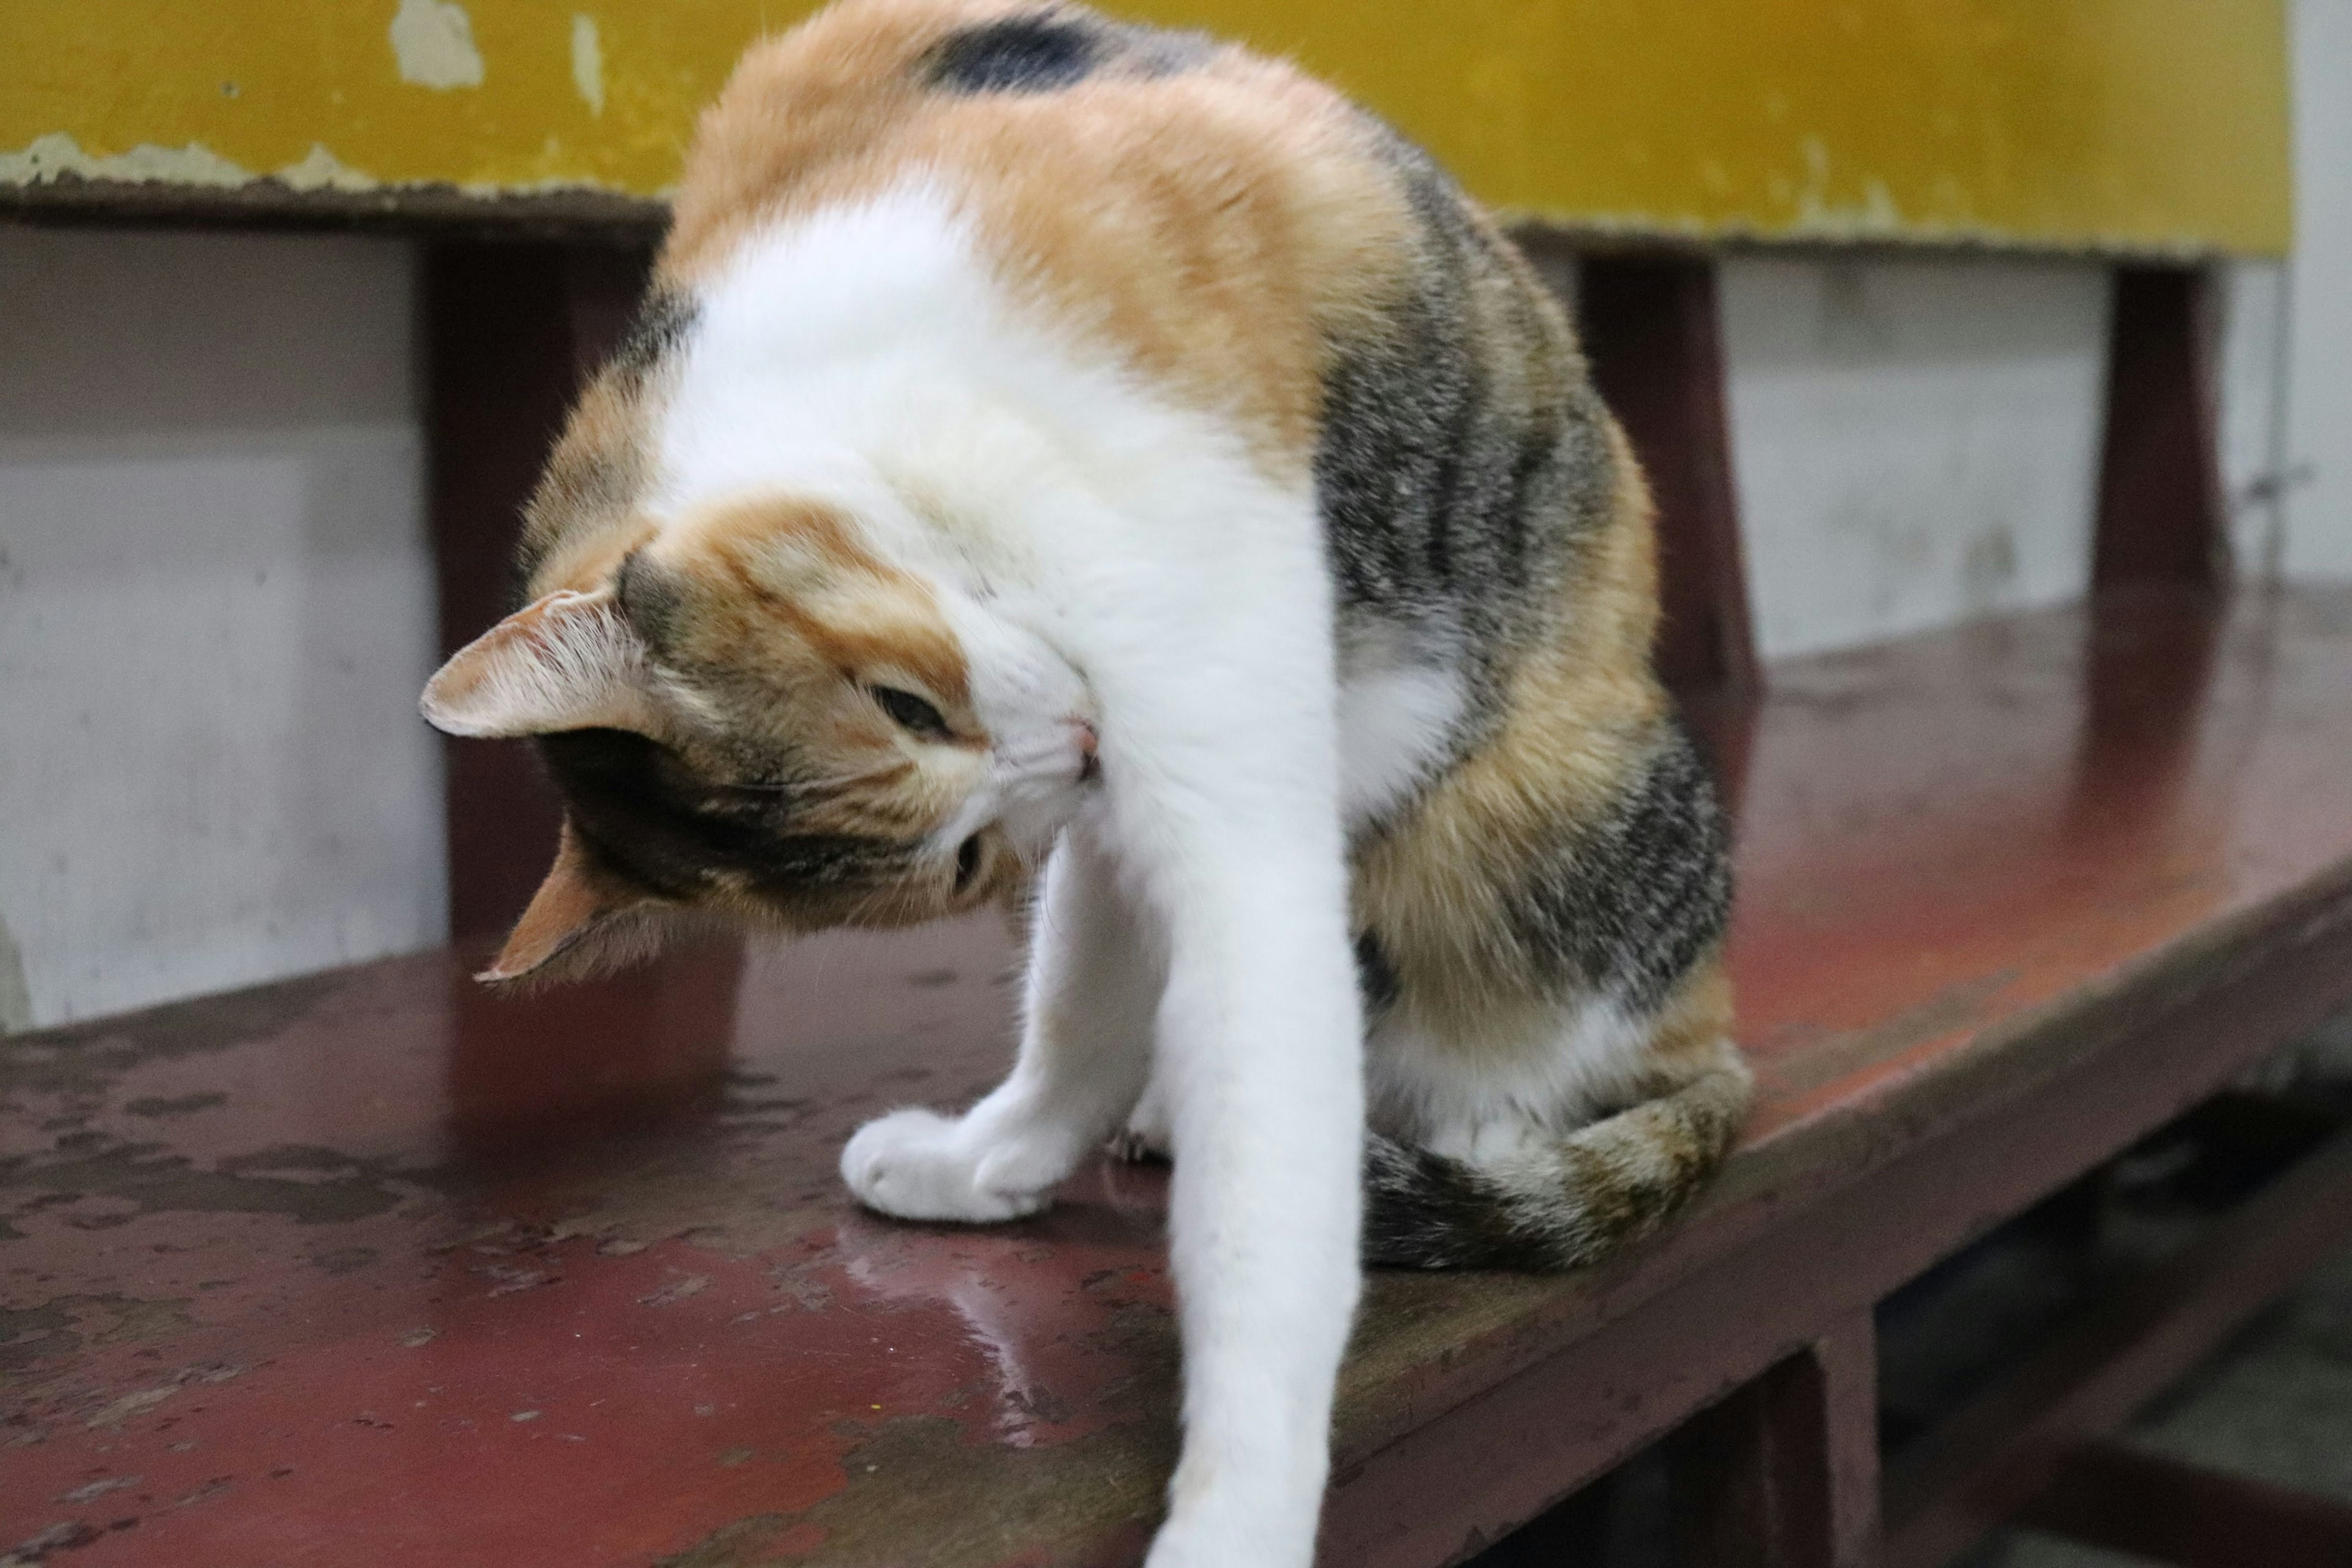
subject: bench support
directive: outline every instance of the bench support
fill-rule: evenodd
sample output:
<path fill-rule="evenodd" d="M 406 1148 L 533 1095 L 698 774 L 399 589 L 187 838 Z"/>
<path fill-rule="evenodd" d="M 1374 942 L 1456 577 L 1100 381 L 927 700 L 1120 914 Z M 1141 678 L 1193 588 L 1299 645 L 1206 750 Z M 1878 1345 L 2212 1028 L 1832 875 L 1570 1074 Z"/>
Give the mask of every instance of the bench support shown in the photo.
<path fill-rule="evenodd" d="M 642 247 L 447 241 L 427 250 L 423 304 L 432 526 L 436 554 L 442 651 L 453 652 L 516 606 L 515 557 L 522 510 L 577 391 L 624 335 L 645 286 L 652 254 Z M 740 942 L 721 939 L 614 974 L 518 998 L 457 979 L 450 1004 L 456 1032 L 448 1059 L 451 1134 L 462 1149 L 489 1151 L 661 1117 L 700 1096 L 725 1071 L 742 964 Z M 527 742 L 445 741 L 450 927 L 454 941 L 485 951 L 523 910 L 553 855 L 561 808 Z"/>
<path fill-rule="evenodd" d="M 2020 1513 L 2056 1528 L 2082 1527 L 2095 1540 L 2124 1527 L 2111 1504 L 2121 1485 L 2151 1473 L 2144 1462 L 2120 1463 L 2098 1441 L 2221 1346 L 2244 1321 L 2284 1292 L 2323 1254 L 2352 1234 L 2352 1132 L 2330 1142 L 2217 1226 L 2213 1232 L 2116 1295 L 1928 1436 L 1887 1479 L 1888 1568 L 1938 1568 L 2000 1522 Z M 2257 1552 L 2234 1561 L 2286 1563 L 2299 1559 Z M 2214 1478 L 2207 1491 L 2254 1486 Z M 2314 1527 L 2283 1521 L 2284 1541 Z M 2192 1564 L 2204 1559 L 2175 1552 L 2165 1559 Z M 2254 1493 L 2233 1492 L 2249 1513 Z"/>
<path fill-rule="evenodd" d="M 650 255 L 640 249 L 484 242 L 440 244 L 425 252 L 422 330 L 426 363 L 429 508 L 436 558 L 442 650 L 446 658 L 515 607 L 514 560 L 521 513 L 581 382 L 619 340 L 644 286 Z M 450 928 L 457 939 L 501 933 L 521 911 L 551 858 L 560 813 L 525 742 L 445 741 Z"/>
<path fill-rule="evenodd" d="M 1867 1310 L 1852 1313 L 1825 1334 L 1685 1425 L 1672 1440 L 1673 1495 L 1683 1562 L 1690 1568 L 1872 1568 L 1878 1561 L 1878 1461 L 1875 1342 L 1871 1315 Z"/>
<path fill-rule="evenodd" d="M 2218 590 L 2228 579 L 2227 511 L 2219 466 L 2213 284 L 2208 271 L 2185 267 L 2122 267 L 2115 272 L 2104 431 L 2092 581 L 2095 591 L 2156 584 Z"/>
<path fill-rule="evenodd" d="M 1578 285 L 1579 329 L 1597 388 L 1623 427 L 1646 473 L 1658 510 L 1662 623 L 1657 652 L 1658 669 L 1669 684 L 1678 689 L 1753 689 L 1760 679 L 1749 619 L 1727 421 L 1715 261 L 1686 256 L 1587 254 L 1580 262 Z"/>
<path fill-rule="evenodd" d="M 2184 1463 L 2112 1442 L 2084 1445 L 2060 1461 L 2053 1486 L 2021 1514 L 2021 1523 L 2095 1546 L 2189 1568 L 2240 1568 L 2257 1562 L 2266 1568 L 2339 1568 L 2352 1561 L 2352 1504 Z"/>

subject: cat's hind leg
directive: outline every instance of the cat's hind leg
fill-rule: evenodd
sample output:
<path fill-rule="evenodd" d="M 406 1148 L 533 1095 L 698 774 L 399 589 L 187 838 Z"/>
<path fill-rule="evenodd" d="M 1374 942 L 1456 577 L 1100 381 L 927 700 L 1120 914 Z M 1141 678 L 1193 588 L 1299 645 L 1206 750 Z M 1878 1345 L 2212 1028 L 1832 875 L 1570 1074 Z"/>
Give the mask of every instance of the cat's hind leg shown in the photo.
<path fill-rule="evenodd" d="M 1022 1044 L 1014 1069 L 1003 1084 L 959 1118 L 919 1108 L 897 1110 L 864 1125 L 845 1147 L 840 1166 L 845 1181 L 862 1203 L 898 1218 L 992 1223 L 1045 1208 L 1055 1188 L 1128 1114 L 1142 1090 L 1163 967 L 1104 858 L 1081 826 L 1072 828 L 1050 858 L 1034 917 Z"/>
<path fill-rule="evenodd" d="M 1155 1072 L 1113 1143 L 1113 1152 L 1121 1159 L 1132 1163 L 1173 1158 L 1173 1134 L 1167 1091 Z"/>
<path fill-rule="evenodd" d="M 1731 1148 L 1749 1101 L 1752 1074 L 1727 1031 L 1729 993 L 1711 963 L 1688 978 L 1664 1007 L 1645 1020 L 1626 1020 L 1603 1005 L 1582 1010 L 1607 1026 L 1570 1030 L 1574 1046 L 1560 1052 L 1561 1083 L 1585 1082 L 1565 1099 L 1569 1109 L 1598 1100 L 1603 1114 L 1584 1110 L 1563 1127 L 1559 1111 L 1533 1089 L 1541 1073 L 1496 1074 L 1485 1085 L 1457 1067 L 1446 1108 L 1417 1117 L 1408 1136 L 1371 1136 L 1366 1156 L 1366 1260 L 1403 1267 L 1558 1269 L 1585 1266 L 1657 1227 L 1689 1202 Z"/>

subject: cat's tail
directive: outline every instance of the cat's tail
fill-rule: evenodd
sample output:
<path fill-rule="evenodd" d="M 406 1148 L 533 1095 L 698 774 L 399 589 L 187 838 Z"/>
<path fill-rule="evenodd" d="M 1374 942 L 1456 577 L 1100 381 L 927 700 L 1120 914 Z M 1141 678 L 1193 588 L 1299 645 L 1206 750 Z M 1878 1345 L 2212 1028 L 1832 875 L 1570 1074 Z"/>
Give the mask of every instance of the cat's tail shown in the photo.
<path fill-rule="evenodd" d="M 1727 1038 L 1695 1054 L 1685 1078 L 1667 1092 L 1579 1129 L 1551 1146 L 1475 1164 L 1373 1135 L 1367 1142 L 1364 1259 L 1370 1263 L 1418 1268 L 1488 1268 L 1553 1270 L 1582 1266 L 1657 1226 L 1694 1196 L 1730 1147 L 1748 1105 L 1753 1079 L 1736 1047 Z"/>

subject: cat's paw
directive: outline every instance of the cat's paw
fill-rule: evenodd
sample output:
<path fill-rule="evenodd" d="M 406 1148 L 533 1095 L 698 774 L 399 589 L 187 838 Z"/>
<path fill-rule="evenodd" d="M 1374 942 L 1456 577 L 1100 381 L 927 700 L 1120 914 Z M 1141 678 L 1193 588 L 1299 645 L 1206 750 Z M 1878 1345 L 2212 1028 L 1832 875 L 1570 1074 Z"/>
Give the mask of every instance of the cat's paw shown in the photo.
<path fill-rule="evenodd" d="M 910 1220 L 991 1223 L 1021 1217 L 1045 1208 L 1067 1164 L 1043 1137 L 975 1128 L 969 1118 L 954 1121 L 924 1109 L 894 1111 L 865 1125 L 848 1141 L 841 1158 L 842 1177 L 862 1204 L 883 1213 Z"/>
<path fill-rule="evenodd" d="M 1144 1094 L 1124 1127 L 1111 1141 L 1111 1151 L 1117 1158 L 1131 1163 L 1172 1160 L 1173 1139 L 1170 1118 L 1155 1082 Z"/>
<path fill-rule="evenodd" d="M 1108 1152 L 1114 1160 L 1125 1164 L 1143 1164 L 1167 1162 L 1170 1158 L 1164 1150 L 1149 1142 L 1131 1127 L 1113 1135 L 1108 1146 Z"/>
<path fill-rule="evenodd" d="M 1309 1568 L 1314 1555 L 1316 1508 L 1311 1502 L 1302 1510 L 1276 1508 L 1239 1509 L 1207 1507 L 1175 1510 L 1154 1539 L 1145 1561 L 1145 1568 Z"/>

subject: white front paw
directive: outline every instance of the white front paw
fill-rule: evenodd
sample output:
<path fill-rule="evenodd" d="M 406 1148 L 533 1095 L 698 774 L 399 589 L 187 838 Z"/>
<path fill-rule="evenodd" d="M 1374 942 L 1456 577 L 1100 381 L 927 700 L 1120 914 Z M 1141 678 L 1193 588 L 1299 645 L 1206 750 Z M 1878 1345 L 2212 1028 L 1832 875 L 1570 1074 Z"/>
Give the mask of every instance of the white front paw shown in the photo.
<path fill-rule="evenodd" d="M 1314 1553 L 1315 1510 L 1309 1506 L 1303 1520 L 1280 1516 L 1296 1510 L 1275 1510 L 1252 1518 L 1252 1510 L 1177 1510 L 1159 1531 L 1146 1558 L 1145 1568 L 1309 1568 Z"/>
<path fill-rule="evenodd" d="M 863 1126 L 845 1146 L 840 1164 L 844 1180 L 861 1202 L 881 1212 L 905 1219 L 983 1223 L 1007 1220 L 1035 1213 L 1046 1205 L 1067 1164 L 1041 1135 L 974 1127 L 971 1117 L 954 1121 L 926 1110 L 909 1109 L 890 1113 Z"/>

